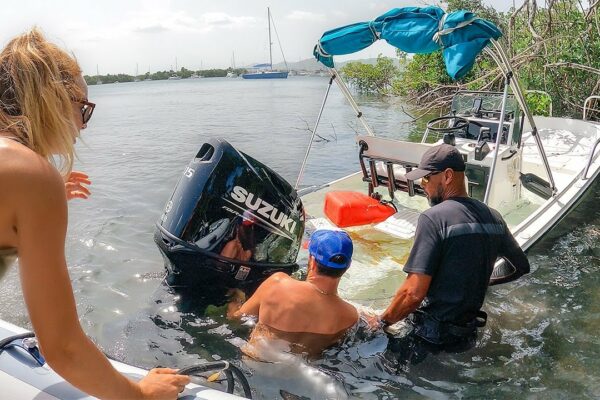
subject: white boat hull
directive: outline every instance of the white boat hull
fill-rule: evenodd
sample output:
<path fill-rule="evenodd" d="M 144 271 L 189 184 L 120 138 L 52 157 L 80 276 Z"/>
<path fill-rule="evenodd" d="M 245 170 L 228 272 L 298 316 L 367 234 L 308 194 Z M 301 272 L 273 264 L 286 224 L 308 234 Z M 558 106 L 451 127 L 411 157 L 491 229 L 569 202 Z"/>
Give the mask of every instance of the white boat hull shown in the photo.
<path fill-rule="evenodd" d="M 89 396 L 82 392 L 65 381 L 46 364 L 42 368 L 27 354 L 21 349 L 10 348 L 3 351 L 0 355 L 0 386 L 2 390 L 1 398 L 6 399 L 33 400 L 52 400 L 56 399 L 65 400 L 69 399 L 76 400 L 96 399 L 95 397 Z M 242 399 L 240 397 L 191 383 L 178 399 L 191 400 L 225 400 Z M 147 371 L 118 361 L 110 360 L 114 367 L 122 373 L 136 380 L 146 375 Z M 0 339 L 27 331 L 0 319 Z"/>

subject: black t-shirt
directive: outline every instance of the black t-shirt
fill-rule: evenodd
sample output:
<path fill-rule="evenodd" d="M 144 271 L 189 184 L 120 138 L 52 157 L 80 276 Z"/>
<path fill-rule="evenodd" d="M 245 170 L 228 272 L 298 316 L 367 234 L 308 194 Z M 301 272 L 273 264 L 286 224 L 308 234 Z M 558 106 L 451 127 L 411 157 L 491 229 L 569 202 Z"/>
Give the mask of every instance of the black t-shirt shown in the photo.
<path fill-rule="evenodd" d="M 431 276 L 432 280 L 426 297 L 419 308 L 438 320 L 463 324 L 473 319 L 483 303 L 494 265 L 498 257 L 504 257 L 515 269 L 517 277 L 529 272 L 528 260 L 510 232 L 506 224 L 499 213 L 477 200 L 466 197 L 459 197 L 446 200 L 422 213 L 419 218 L 415 236 L 415 241 L 404 269 L 408 273 L 419 273 Z"/>

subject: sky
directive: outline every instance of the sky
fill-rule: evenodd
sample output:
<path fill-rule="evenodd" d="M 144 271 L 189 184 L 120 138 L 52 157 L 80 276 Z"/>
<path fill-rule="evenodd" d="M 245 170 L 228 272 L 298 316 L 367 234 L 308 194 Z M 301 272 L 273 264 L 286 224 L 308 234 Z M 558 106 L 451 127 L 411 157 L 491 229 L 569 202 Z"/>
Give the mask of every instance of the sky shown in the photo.
<path fill-rule="evenodd" d="M 0 42 L 3 46 L 13 37 L 35 26 L 40 27 L 48 38 L 74 54 L 86 75 L 125 73 L 130 74 L 152 72 L 185 67 L 192 70 L 215 68 L 241 67 L 269 61 L 267 7 L 270 7 L 285 56 L 289 63 L 312 57 L 312 48 L 326 30 L 349 24 L 372 19 L 392 8 L 413 5 L 437 4 L 434 0 L 398 0 L 394 1 L 288 0 L 269 1 L 255 0 L 118 0 L 91 1 L 57 0 L 23 0 L 3 4 L 0 16 Z M 376 43 L 369 48 L 346 59 L 370 58 L 379 55 L 394 56 L 394 49 L 384 43 Z M 499 10 L 506 11 L 515 0 L 484 0 Z M 273 32 L 273 63 L 283 61 L 277 38 Z"/>

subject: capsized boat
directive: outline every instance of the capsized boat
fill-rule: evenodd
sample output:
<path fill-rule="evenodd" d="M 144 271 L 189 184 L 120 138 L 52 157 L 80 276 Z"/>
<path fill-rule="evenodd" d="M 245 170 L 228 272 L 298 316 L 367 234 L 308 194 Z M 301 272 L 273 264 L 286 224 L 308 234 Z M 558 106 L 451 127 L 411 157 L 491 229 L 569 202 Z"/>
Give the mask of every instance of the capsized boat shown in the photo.
<path fill-rule="evenodd" d="M 497 27 L 467 11 L 447 13 L 437 7 L 407 7 L 394 9 L 372 21 L 358 23 L 326 31 L 313 49 L 315 57 L 328 68 L 331 77 L 313 132 L 314 137 L 333 82 L 337 84 L 365 129 L 365 134 L 356 138 L 361 171 L 325 185 L 300 189 L 307 216 L 307 231 L 325 227 L 345 228 L 355 241 L 354 266 L 349 275 L 359 274 L 362 279 L 348 279 L 344 295 L 355 300 L 379 298 L 381 307 L 385 306 L 403 278 L 401 270 L 410 250 L 419 214 L 430 206 L 418 182 L 405 179 L 405 174 L 417 166 L 423 153 L 433 145 L 447 143 L 456 146 L 466 162 L 466 180 L 469 195 L 500 211 L 519 244 L 526 251 L 573 208 L 600 173 L 600 162 L 597 149 L 600 139 L 600 125 L 583 119 L 532 116 L 528 108 L 516 75 L 503 48 L 498 41 L 502 34 Z M 425 53 L 441 50 L 448 74 L 455 80 L 467 74 L 482 51 L 497 63 L 504 78 L 504 90 L 500 92 L 458 92 L 453 99 L 449 115 L 429 121 L 420 143 L 376 136 L 334 66 L 333 56 L 352 53 L 365 48 L 380 38 L 404 52 Z M 493 277 L 501 277 L 512 269 L 500 260 L 496 265 Z M 310 150 L 309 144 L 295 187 L 299 188 Z M 370 293 L 370 287 L 388 287 L 384 292 Z"/>
<path fill-rule="evenodd" d="M 447 14 L 438 7 L 406 7 L 392 10 L 372 21 L 353 24 L 326 32 L 315 47 L 314 56 L 328 68 L 331 77 L 295 186 L 291 186 L 266 166 L 219 140 L 204 144 L 184 173 L 157 226 L 155 240 L 164 256 L 169 282 L 176 286 L 199 286 L 207 293 L 218 287 L 217 298 L 233 286 L 251 294 L 258 284 L 275 271 L 294 272 L 297 253 L 304 259 L 307 253 L 299 246 L 315 228 L 347 229 L 355 243 L 354 264 L 349 279 L 341 280 L 344 297 L 356 300 L 379 298 L 383 307 L 403 279 L 402 267 L 409 253 L 420 213 L 430 207 L 419 182 L 407 180 L 405 174 L 417 166 L 423 153 L 437 143 L 448 143 L 457 147 L 466 162 L 466 185 L 469 195 L 500 211 L 523 250 L 527 250 L 559 221 L 578 201 L 600 173 L 600 161 L 596 152 L 600 139 L 600 125 L 586 120 L 533 116 L 527 106 L 515 72 L 498 41 L 503 33 L 491 23 L 463 10 Z M 403 51 L 430 52 L 441 49 L 450 77 L 459 78 L 467 74 L 481 52 L 487 53 L 498 65 L 504 77 L 504 90 L 500 92 L 461 91 L 454 96 L 450 114 L 430 121 L 420 143 L 376 136 L 343 80 L 334 68 L 333 55 L 351 53 L 364 48 L 380 38 Z M 361 171 L 325 185 L 301 188 L 300 183 L 333 81 L 338 85 L 367 133 L 356 137 Z M 243 245 L 246 226 L 252 226 L 257 221 L 260 230 L 253 245 Z M 494 272 L 494 279 L 510 272 L 511 267 L 499 262 Z M 387 287 L 384 293 L 368 294 L 371 287 Z"/>

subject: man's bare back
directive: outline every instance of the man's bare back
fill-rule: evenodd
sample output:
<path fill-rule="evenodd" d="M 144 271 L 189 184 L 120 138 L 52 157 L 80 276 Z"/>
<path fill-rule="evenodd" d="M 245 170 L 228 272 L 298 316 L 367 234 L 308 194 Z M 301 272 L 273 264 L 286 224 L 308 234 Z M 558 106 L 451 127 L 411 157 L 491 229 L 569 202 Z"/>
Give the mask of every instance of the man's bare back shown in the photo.
<path fill-rule="evenodd" d="M 327 267 L 318 263 L 312 253 L 309 260 L 307 281 L 298 281 L 282 273 L 276 273 L 263 282 L 254 294 L 233 316 L 239 317 L 246 315 L 258 315 L 258 325 L 252 335 L 252 339 L 266 336 L 286 340 L 301 347 L 310 354 L 316 354 L 339 341 L 349 329 L 357 323 L 359 317 L 356 308 L 338 296 L 337 289 L 341 276 L 350 264 L 352 249 L 350 238 L 343 232 L 326 231 L 326 241 L 336 244 L 342 240 L 345 247 L 339 247 L 349 254 L 339 259 L 342 266 L 338 267 L 328 259 L 323 261 L 334 267 Z M 316 256 L 323 258 L 315 249 Z M 339 270 L 332 273 L 328 270 Z M 336 257 L 343 255 L 335 253 Z"/>

